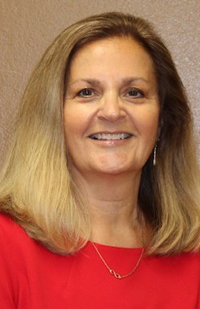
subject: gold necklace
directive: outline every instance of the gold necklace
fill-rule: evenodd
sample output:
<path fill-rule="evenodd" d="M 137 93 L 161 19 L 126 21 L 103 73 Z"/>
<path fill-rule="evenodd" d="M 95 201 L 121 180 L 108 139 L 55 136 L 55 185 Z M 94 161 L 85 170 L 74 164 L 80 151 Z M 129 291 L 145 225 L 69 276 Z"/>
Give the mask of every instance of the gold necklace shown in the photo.
<path fill-rule="evenodd" d="M 117 279 L 122 279 L 126 278 L 130 276 L 135 272 L 139 265 L 142 259 L 144 252 L 145 249 L 143 248 L 138 260 L 135 266 L 128 274 L 122 275 L 121 275 L 115 271 L 116 270 L 111 269 L 105 260 L 102 256 L 95 244 L 91 241 L 92 244 L 99 257 L 102 261 L 108 270 L 110 274 L 114 276 Z"/>

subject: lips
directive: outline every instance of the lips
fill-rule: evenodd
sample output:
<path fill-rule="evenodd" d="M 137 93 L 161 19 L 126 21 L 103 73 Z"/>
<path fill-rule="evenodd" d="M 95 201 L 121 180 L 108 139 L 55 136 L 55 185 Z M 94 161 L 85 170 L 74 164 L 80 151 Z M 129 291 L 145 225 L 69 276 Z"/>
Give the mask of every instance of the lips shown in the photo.
<path fill-rule="evenodd" d="M 130 138 L 132 135 L 133 134 L 125 133 L 96 133 L 98 134 L 93 134 L 88 137 L 95 140 L 122 140 Z"/>

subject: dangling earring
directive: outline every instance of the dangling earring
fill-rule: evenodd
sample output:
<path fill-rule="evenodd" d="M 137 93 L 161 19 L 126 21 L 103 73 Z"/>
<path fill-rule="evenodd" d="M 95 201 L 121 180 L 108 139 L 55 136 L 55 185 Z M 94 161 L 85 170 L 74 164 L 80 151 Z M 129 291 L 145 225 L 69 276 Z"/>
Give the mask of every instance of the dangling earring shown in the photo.
<path fill-rule="evenodd" d="M 157 138 L 156 144 L 155 144 L 153 152 L 153 166 L 156 166 L 157 160 L 157 147 L 160 140 L 161 127 L 162 126 L 160 126 L 159 126 Z M 164 123 L 162 122 L 161 122 L 161 125 Z"/>
<path fill-rule="evenodd" d="M 157 165 L 156 164 L 156 160 L 157 150 L 157 143 L 154 148 L 153 157 L 153 166 Z"/>

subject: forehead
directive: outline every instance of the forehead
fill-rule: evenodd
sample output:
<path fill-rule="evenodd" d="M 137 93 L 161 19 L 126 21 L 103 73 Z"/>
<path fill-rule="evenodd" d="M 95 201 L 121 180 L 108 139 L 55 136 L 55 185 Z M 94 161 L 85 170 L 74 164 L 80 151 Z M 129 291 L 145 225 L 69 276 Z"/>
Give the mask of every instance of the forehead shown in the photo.
<path fill-rule="evenodd" d="M 106 69 L 106 67 L 113 70 L 118 71 L 128 70 L 129 71 L 135 69 L 139 71 L 142 70 L 148 72 L 154 73 L 154 68 L 153 61 L 151 57 L 141 44 L 136 41 L 132 38 L 126 37 L 113 37 L 111 38 L 102 39 L 87 43 L 82 47 L 78 49 L 71 59 L 70 70 L 71 73 L 77 73 L 78 71 L 87 70 L 88 67 L 96 69 L 100 69 L 101 68 Z"/>
<path fill-rule="evenodd" d="M 142 78 L 147 80 L 152 85 L 156 86 L 157 82 L 155 77 L 153 60 L 146 50 L 138 42 L 131 38 L 127 37 L 114 37 L 112 38 L 102 39 L 88 43 L 79 49 L 72 58 L 71 63 L 69 68 L 68 81 L 73 82 L 78 79 L 89 78 L 96 78 L 101 81 L 106 80 L 110 80 L 118 82 L 123 79 L 136 78 Z"/>

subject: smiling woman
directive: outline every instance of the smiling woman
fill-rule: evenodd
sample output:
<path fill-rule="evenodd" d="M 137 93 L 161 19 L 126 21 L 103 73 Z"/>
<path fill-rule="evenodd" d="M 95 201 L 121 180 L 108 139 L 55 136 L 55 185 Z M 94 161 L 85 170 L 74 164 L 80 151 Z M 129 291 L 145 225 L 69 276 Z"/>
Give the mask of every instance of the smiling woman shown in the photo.
<path fill-rule="evenodd" d="M 192 129 L 192 118 L 182 84 L 169 52 L 149 23 L 140 18 L 120 13 L 107 13 L 82 20 L 64 30 L 47 50 L 32 75 L 22 101 L 8 156 L 0 177 L 0 275 L 0 303 L 3 309 L 84 308 L 182 308 L 186 309 L 200 308 L 200 249 L 200 180 Z"/>
<path fill-rule="evenodd" d="M 141 170 L 149 157 L 158 138 L 159 106 L 157 90 L 157 84 L 152 61 L 148 53 L 136 42 L 130 38 L 123 38 L 116 37 L 90 43 L 78 51 L 73 58 L 70 65 L 66 91 L 64 110 L 65 131 L 67 148 L 72 159 L 72 165 L 71 169 L 73 176 L 78 173 L 83 175 L 84 179 L 92 170 L 94 174 L 101 172 L 109 175 L 113 173 L 118 174 L 126 172 L 131 172 L 131 178 L 137 170 L 137 176 L 131 186 L 140 182 Z M 130 183 L 134 180 L 130 179 Z"/>

